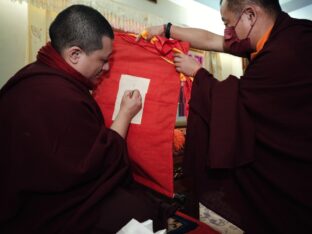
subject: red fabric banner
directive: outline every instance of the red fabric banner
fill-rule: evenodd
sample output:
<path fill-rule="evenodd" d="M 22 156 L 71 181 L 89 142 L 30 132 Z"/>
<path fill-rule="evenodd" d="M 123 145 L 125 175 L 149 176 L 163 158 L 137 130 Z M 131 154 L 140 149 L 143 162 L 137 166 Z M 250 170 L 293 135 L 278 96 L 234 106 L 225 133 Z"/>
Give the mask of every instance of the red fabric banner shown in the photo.
<path fill-rule="evenodd" d="M 115 33 L 114 48 L 112 59 L 110 63 L 111 68 L 109 73 L 105 74 L 102 81 L 94 92 L 94 96 L 101 109 L 105 119 L 105 123 L 108 128 L 111 125 L 118 92 L 121 88 L 122 78 L 130 75 L 132 79 L 138 79 L 143 78 L 149 81 L 147 91 L 144 95 L 143 108 L 141 120 L 139 124 L 130 124 L 127 139 L 129 156 L 131 160 L 132 164 L 134 179 L 140 183 L 167 196 L 172 197 L 174 192 L 173 183 L 173 132 L 175 125 L 180 86 L 180 74 L 176 72 L 175 67 L 172 63 L 174 53 L 173 47 L 187 54 L 189 47 L 188 43 L 170 40 L 160 37 L 156 37 L 150 42 L 143 40 L 135 43 L 135 36 L 123 33 Z M 130 86 L 126 89 L 132 89 Z"/>

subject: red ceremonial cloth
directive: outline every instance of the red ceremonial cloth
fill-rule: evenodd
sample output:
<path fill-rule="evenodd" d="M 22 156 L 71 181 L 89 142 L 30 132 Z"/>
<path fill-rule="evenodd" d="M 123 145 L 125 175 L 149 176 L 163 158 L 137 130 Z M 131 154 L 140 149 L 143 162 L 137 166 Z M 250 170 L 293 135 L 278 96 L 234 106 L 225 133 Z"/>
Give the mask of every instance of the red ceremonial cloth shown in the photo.
<path fill-rule="evenodd" d="M 135 36 L 123 33 L 115 33 L 114 48 L 112 59 L 110 63 L 111 68 L 109 73 L 103 75 L 103 80 L 98 86 L 94 93 L 94 98 L 98 103 L 103 113 L 108 128 L 112 123 L 112 118 L 120 81 L 121 75 L 129 75 L 143 78 L 150 79 L 148 90 L 146 94 L 145 99 L 141 124 L 131 124 L 128 132 L 127 139 L 129 156 L 132 163 L 133 175 L 136 181 L 171 198 L 174 190 L 173 185 L 173 132 L 175 125 L 180 86 L 180 78 L 179 74 L 172 63 L 174 53 L 171 49 L 175 48 L 187 54 L 189 48 L 189 44 L 184 42 L 157 37 L 151 42 L 143 40 L 135 43 Z"/>

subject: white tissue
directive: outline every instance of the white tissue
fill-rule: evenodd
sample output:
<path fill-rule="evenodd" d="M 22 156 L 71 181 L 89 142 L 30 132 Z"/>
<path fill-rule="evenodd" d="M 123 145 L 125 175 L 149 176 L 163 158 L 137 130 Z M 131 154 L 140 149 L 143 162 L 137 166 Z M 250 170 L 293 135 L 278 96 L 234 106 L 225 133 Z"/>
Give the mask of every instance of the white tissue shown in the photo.
<path fill-rule="evenodd" d="M 151 220 L 150 219 L 142 223 L 141 223 L 134 219 L 131 219 L 122 229 L 117 232 L 117 234 L 165 234 L 167 233 L 165 229 L 163 230 L 161 230 L 155 233 L 153 231 L 153 221 Z"/>

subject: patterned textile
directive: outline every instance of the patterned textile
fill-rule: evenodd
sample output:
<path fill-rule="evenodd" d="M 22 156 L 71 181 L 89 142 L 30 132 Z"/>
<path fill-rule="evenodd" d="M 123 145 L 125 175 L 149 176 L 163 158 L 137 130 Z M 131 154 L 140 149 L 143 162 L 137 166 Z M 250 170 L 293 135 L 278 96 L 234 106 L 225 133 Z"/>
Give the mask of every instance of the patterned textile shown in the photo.
<path fill-rule="evenodd" d="M 233 224 L 229 222 L 214 212 L 210 210 L 200 203 L 199 202 L 200 212 L 200 221 L 207 224 L 208 225 L 214 229 L 218 231 L 223 234 L 242 234 L 245 232 Z"/>

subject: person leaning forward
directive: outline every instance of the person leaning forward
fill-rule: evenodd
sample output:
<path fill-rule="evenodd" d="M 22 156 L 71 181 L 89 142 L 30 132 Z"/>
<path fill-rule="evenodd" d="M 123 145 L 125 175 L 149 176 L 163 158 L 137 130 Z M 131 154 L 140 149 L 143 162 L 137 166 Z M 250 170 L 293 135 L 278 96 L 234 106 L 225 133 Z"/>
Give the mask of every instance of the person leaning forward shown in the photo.
<path fill-rule="evenodd" d="M 34 63 L 27 65 L 9 80 L 0 91 L 0 146 L 1 150 L 0 165 L 0 233 L 108 233 L 115 233 L 133 218 L 141 222 L 151 218 L 154 222 L 154 231 L 166 228 L 168 218 L 176 209 L 155 198 L 143 188 L 133 182 L 130 171 L 125 139 L 130 121 L 141 108 L 142 104 L 141 96 L 138 90 L 128 90 L 123 94 L 119 113 L 109 129 L 105 127 L 102 114 L 90 92 L 100 80 L 101 74 L 109 70 L 109 60 L 112 54 L 114 33 L 108 21 L 95 9 L 81 5 L 72 5 L 59 13 L 49 28 L 51 41 L 41 48 Z"/>
<path fill-rule="evenodd" d="M 278 0 L 220 0 L 220 11 L 225 27 L 224 37 L 208 31 L 194 28 L 184 28 L 169 24 L 151 27 L 146 29 L 148 39 L 155 35 L 161 35 L 190 42 L 191 46 L 198 49 L 229 53 L 249 59 L 249 64 L 240 80 L 231 75 L 223 83 L 216 80 L 213 75 L 188 56 L 181 54 L 175 54 L 175 64 L 178 71 L 194 77 L 187 128 L 184 171 L 194 180 L 197 201 L 239 227 L 246 233 L 256 234 L 273 233 L 305 233 L 312 229 L 311 215 L 312 211 L 312 184 L 309 180 L 312 176 L 312 105 L 311 101 L 312 87 L 312 61 L 310 57 L 312 50 L 312 21 L 292 18 L 286 13 L 282 11 Z"/>

